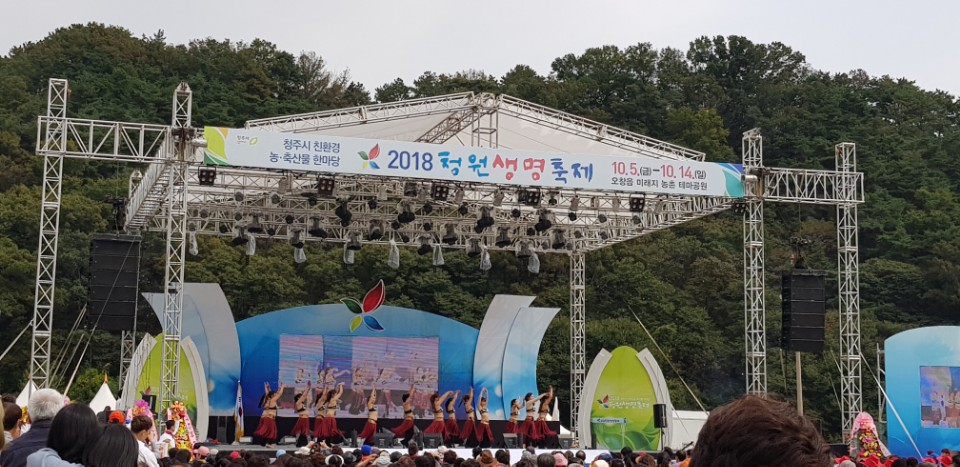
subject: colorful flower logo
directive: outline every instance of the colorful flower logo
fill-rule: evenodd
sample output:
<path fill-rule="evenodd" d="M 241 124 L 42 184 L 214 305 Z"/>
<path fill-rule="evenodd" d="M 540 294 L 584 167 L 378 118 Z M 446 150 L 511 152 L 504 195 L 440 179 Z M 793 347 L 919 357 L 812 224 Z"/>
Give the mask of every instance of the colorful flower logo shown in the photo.
<path fill-rule="evenodd" d="M 363 163 L 362 168 L 365 169 L 369 166 L 375 169 L 379 169 L 378 164 L 374 161 L 378 156 L 380 152 L 379 143 L 370 150 L 369 154 L 363 151 L 359 151 L 358 154 L 364 162 Z"/>
<path fill-rule="evenodd" d="M 601 404 L 604 409 L 609 409 L 609 404 L 608 406 L 609 400 L 609 395 L 605 395 L 603 399 L 599 399 L 597 402 Z"/>
<path fill-rule="evenodd" d="M 349 331 L 353 332 L 362 324 L 368 329 L 372 331 L 383 331 L 384 329 L 377 319 L 371 315 L 383 304 L 385 297 L 385 288 L 382 278 L 373 289 L 367 292 L 363 299 L 362 303 L 352 298 L 340 299 L 352 312 L 358 314 L 351 322 Z M 379 151 L 376 146 L 373 151 Z"/>

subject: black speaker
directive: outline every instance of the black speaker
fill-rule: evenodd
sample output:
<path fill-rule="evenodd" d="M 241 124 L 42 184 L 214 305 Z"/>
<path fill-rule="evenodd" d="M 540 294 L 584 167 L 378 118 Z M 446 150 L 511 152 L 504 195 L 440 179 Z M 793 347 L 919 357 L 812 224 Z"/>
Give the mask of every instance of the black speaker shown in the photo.
<path fill-rule="evenodd" d="M 572 448 L 573 442 L 573 435 L 559 435 L 558 439 L 561 449 L 567 450 Z"/>
<path fill-rule="evenodd" d="M 437 433 L 423 433 L 422 449 L 435 449 L 443 444 L 443 438 L 441 434 Z"/>
<path fill-rule="evenodd" d="M 825 306 L 825 283 L 826 272 L 818 270 L 794 269 L 782 273 L 782 326 L 781 341 L 783 349 L 791 351 L 814 353 L 822 353 L 824 346 Z"/>
<path fill-rule="evenodd" d="M 150 409 L 153 414 L 158 414 L 157 409 L 157 396 L 152 394 L 147 395 L 143 395 L 143 400 L 149 405 Z"/>
<path fill-rule="evenodd" d="M 517 449 L 520 445 L 518 439 L 518 434 L 510 433 L 503 433 L 503 439 L 505 448 L 510 449 Z"/>
<path fill-rule="evenodd" d="M 135 322 L 138 294 L 141 241 L 141 236 L 113 234 L 97 234 L 92 238 L 88 290 L 88 302 L 86 320 L 87 324 L 100 330 L 115 331 L 133 330 Z"/>
<path fill-rule="evenodd" d="M 383 433 L 375 433 L 373 437 L 373 445 L 381 449 L 388 448 L 392 446 L 395 435 L 391 432 L 385 432 Z"/>
<path fill-rule="evenodd" d="M 667 428 L 668 425 L 667 418 L 666 404 L 654 404 L 654 422 L 655 428 Z"/>

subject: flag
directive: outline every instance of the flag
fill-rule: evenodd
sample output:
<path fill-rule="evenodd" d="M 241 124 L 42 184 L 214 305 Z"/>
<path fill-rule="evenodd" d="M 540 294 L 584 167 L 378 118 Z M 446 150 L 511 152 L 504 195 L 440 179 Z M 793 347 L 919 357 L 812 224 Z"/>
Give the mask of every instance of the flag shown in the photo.
<path fill-rule="evenodd" d="M 236 431 L 235 434 L 235 441 L 239 441 L 240 438 L 244 436 L 244 421 L 243 417 L 242 394 L 242 387 L 238 381 L 236 402 L 235 415 L 234 414 Z"/>

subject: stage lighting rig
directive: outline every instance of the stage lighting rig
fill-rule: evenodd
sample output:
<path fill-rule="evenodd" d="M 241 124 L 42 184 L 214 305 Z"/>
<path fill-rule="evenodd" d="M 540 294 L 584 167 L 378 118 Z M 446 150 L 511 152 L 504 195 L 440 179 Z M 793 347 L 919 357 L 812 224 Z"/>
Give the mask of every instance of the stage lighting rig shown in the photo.
<path fill-rule="evenodd" d="M 425 255 L 429 254 L 432 250 L 430 243 L 430 237 L 426 235 L 422 235 L 417 237 L 419 245 L 417 252 L 420 255 Z"/>
<path fill-rule="evenodd" d="M 493 206 L 497 207 L 501 206 L 504 198 L 504 194 L 499 188 L 497 189 L 496 189 L 493 195 Z"/>
<path fill-rule="evenodd" d="M 565 247 L 567 243 L 564 230 L 558 229 L 553 232 L 553 241 L 552 245 L 551 245 L 553 249 L 561 249 Z"/>
<path fill-rule="evenodd" d="M 434 183 L 431 186 L 431 198 L 437 201 L 447 201 L 449 194 L 449 186 L 444 184 Z"/>
<path fill-rule="evenodd" d="M 442 237 L 442 242 L 449 245 L 453 245 L 457 243 L 458 237 L 455 224 L 444 224 L 444 234 Z"/>
<path fill-rule="evenodd" d="M 546 209 L 541 209 L 539 212 L 539 219 L 534 228 L 536 232 L 543 232 L 550 229 L 553 225 L 552 218 L 551 220 L 552 215 L 550 211 Z"/>
<path fill-rule="evenodd" d="M 349 209 L 347 201 L 340 201 L 340 203 L 334 212 L 337 217 L 341 220 L 341 226 L 346 227 L 350 225 L 352 217 L 352 213 Z"/>
<path fill-rule="evenodd" d="M 498 227 L 498 233 L 495 245 L 502 248 L 508 246 L 513 243 L 509 236 L 509 232 L 510 228 L 505 226 Z"/>
<path fill-rule="evenodd" d="M 380 240 L 383 236 L 383 225 L 382 221 L 378 220 L 371 220 L 369 223 L 369 228 L 367 238 L 369 241 L 373 241 Z"/>
<path fill-rule="evenodd" d="M 198 173 L 198 181 L 200 186 L 214 186 L 216 180 L 217 172 L 215 167 L 200 167 Z"/>
<path fill-rule="evenodd" d="M 414 198 L 418 197 L 418 185 L 414 182 L 404 182 L 403 194 L 405 197 Z"/>
<path fill-rule="evenodd" d="M 467 256 L 473 258 L 478 256 L 481 254 L 480 241 L 478 238 L 469 238 L 466 250 Z"/>
<path fill-rule="evenodd" d="M 359 239 L 359 235 L 356 231 L 348 233 L 348 240 L 346 244 L 347 250 L 356 251 L 361 250 L 361 244 Z"/>
<path fill-rule="evenodd" d="M 516 253 L 516 256 L 523 259 L 531 257 L 533 253 L 531 249 L 529 241 L 519 241 L 519 248 Z"/>
<path fill-rule="evenodd" d="M 534 189 L 522 189 L 518 191 L 517 197 L 517 201 L 522 204 L 530 206 L 537 206 L 541 204 L 542 195 L 538 187 Z"/>
<path fill-rule="evenodd" d="M 334 196 L 335 191 L 336 187 L 336 182 L 334 177 L 329 176 L 317 175 L 317 194 L 321 196 L 331 197 Z"/>
<path fill-rule="evenodd" d="M 465 203 L 461 203 L 457 210 L 459 215 L 467 215 L 469 211 L 467 204 L 467 203 L 463 202 Z"/>
<path fill-rule="evenodd" d="M 401 201 L 398 207 L 399 213 L 396 220 L 403 224 L 407 224 L 414 221 L 416 219 L 416 215 L 413 213 L 412 202 L 408 201 Z"/>
<path fill-rule="evenodd" d="M 264 230 L 260 222 L 260 214 L 252 214 L 252 220 L 247 227 L 247 231 L 255 234 L 262 233 Z"/>
<path fill-rule="evenodd" d="M 245 198 L 243 192 L 238 190 L 239 191 L 235 191 L 234 196 L 234 200 L 237 202 L 243 202 L 244 198 Z"/>
<path fill-rule="evenodd" d="M 246 244 L 249 241 L 246 236 L 244 227 L 239 227 L 235 229 L 236 235 L 231 241 L 231 245 L 237 246 Z"/>
<path fill-rule="evenodd" d="M 631 197 L 629 200 L 629 211 L 631 212 L 638 213 L 643 211 L 645 207 L 646 203 L 645 197 Z"/>
<path fill-rule="evenodd" d="M 328 233 L 323 227 L 321 223 L 321 219 L 318 217 L 311 217 L 311 226 L 307 233 L 312 236 L 324 239 L 328 237 Z"/>

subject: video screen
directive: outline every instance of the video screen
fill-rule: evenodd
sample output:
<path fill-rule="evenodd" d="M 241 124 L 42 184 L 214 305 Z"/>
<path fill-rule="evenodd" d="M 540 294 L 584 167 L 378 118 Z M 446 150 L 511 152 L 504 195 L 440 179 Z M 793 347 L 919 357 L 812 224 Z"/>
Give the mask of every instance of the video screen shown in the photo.
<path fill-rule="evenodd" d="M 380 418 L 403 418 L 402 396 L 415 386 L 414 409 L 419 417 L 429 410 L 429 396 L 438 389 L 439 361 L 439 337 L 410 338 L 297 335 L 280 335 L 279 381 L 286 387 L 279 404 L 279 416 L 295 416 L 294 404 L 296 396 L 311 388 L 313 392 L 308 396 L 310 416 L 316 415 L 315 401 L 322 389 L 335 390 L 338 383 L 343 383 L 344 391 L 339 401 L 336 417 L 367 418 L 367 402 L 373 387 L 378 391 L 376 403 Z"/>
<path fill-rule="evenodd" d="M 920 367 L 921 389 L 921 426 L 925 428 L 936 428 L 953 429 L 960 428 L 960 367 Z"/>

